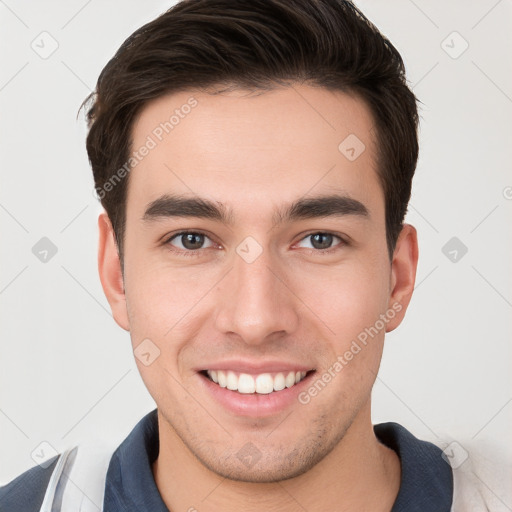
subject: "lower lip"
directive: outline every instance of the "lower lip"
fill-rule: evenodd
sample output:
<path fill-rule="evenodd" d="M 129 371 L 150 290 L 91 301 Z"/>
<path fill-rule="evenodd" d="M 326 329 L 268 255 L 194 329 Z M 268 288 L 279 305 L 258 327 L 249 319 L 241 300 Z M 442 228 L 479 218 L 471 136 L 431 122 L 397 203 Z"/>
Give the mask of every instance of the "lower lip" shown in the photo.
<path fill-rule="evenodd" d="M 298 402 L 298 396 L 303 389 L 308 386 L 309 381 L 314 372 L 307 374 L 305 378 L 298 383 L 289 388 L 267 394 L 260 394 L 256 393 L 248 394 L 244 394 L 221 387 L 202 374 L 198 374 L 202 382 L 206 389 L 219 404 L 229 411 L 235 414 L 250 417 L 258 417 L 271 416 L 280 412 L 293 404 Z"/>

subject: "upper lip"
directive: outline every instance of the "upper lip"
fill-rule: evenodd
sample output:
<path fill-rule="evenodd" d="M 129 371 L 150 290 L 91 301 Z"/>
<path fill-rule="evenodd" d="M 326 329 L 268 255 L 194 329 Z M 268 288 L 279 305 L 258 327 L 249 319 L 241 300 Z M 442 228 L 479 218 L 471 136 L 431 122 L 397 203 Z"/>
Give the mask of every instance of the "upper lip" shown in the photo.
<path fill-rule="evenodd" d="M 230 370 L 239 373 L 257 374 L 296 371 L 305 371 L 305 372 L 315 369 L 310 365 L 305 365 L 301 363 L 293 363 L 289 361 L 280 361 L 274 360 L 270 361 L 251 361 L 236 359 L 224 359 L 224 360 L 207 364 L 196 369 L 198 372 L 208 370 L 225 370 L 223 371 Z"/>

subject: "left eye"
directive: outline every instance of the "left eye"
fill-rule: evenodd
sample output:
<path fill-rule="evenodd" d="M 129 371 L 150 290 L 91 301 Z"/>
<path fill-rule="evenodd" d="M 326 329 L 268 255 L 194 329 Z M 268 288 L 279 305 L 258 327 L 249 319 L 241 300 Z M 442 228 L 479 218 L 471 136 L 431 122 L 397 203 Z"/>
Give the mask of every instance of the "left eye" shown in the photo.
<path fill-rule="evenodd" d="M 309 240 L 311 244 L 308 248 L 311 248 L 320 250 L 325 249 L 330 249 L 335 238 L 341 242 L 344 242 L 341 238 L 335 235 L 328 233 L 319 232 L 308 235 L 300 242 L 302 243 Z"/>

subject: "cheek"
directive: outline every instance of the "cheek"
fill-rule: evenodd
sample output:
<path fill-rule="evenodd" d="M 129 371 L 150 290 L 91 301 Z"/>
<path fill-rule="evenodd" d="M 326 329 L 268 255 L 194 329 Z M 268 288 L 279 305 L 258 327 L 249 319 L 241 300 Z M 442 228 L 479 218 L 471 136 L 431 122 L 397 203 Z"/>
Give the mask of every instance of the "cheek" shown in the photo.
<path fill-rule="evenodd" d="M 156 401 L 169 399 L 161 395 L 172 393 L 174 401 L 178 399 L 180 388 L 174 380 L 183 381 L 190 378 L 190 361 L 184 356 L 191 350 L 190 340 L 194 340 L 203 328 L 208 328 L 211 317 L 208 313 L 208 293 L 211 289 L 212 276 L 196 270 L 171 268 L 160 263 L 152 264 L 148 262 L 127 267 L 126 278 L 126 296 L 132 346 L 140 374 L 150 393 Z M 145 342 L 158 356 L 148 367 L 136 356 L 142 350 Z"/>
<path fill-rule="evenodd" d="M 145 264 L 136 264 L 127 270 L 126 279 L 126 293 L 129 311 L 134 322 L 131 327 L 135 329 L 145 327 L 157 332 L 160 337 L 164 336 L 167 332 L 187 318 L 209 288 L 209 279 L 202 273 L 188 269 L 169 268 L 159 263 L 152 264 L 149 262 Z"/>
<path fill-rule="evenodd" d="M 318 326 L 323 325 L 329 328 L 322 328 L 323 339 L 320 368 L 311 385 L 302 395 L 302 403 L 312 403 L 314 407 L 340 422 L 357 411 L 368 398 L 378 371 L 382 354 L 385 329 L 385 323 L 381 315 L 385 315 L 387 305 L 386 280 L 378 270 L 361 269 L 356 270 L 353 266 L 349 272 L 327 281 L 322 294 L 309 294 L 309 302 L 315 306 L 311 308 L 320 317 L 321 322 L 309 316 Z"/>
<path fill-rule="evenodd" d="M 191 306 L 197 299 L 195 286 L 183 286 L 173 273 L 157 267 L 152 268 L 148 265 L 139 265 L 133 273 L 127 272 L 126 279 L 126 296 L 130 327 L 130 336 L 135 359 L 140 375 L 153 399 L 159 404 L 176 403 L 180 401 L 181 387 L 175 382 L 182 380 L 179 364 L 179 355 L 188 337 L 183 336 L 183 328 L 191 314 Z"/>
<path fill-rule="evenodd" d="M 388 299 L 387 271 L 380 266 L 380 270 L 377 265 L 365 266 L 350 265 L 337 271 L 329 271 L 326 275 L 312 274 L 302 274 L 300 287 L 297 293 L 326 327 L 326 333 L 337 339 L 341 346 L 355 337 L 366 328 L 373 326 L 387 307 Z"/>

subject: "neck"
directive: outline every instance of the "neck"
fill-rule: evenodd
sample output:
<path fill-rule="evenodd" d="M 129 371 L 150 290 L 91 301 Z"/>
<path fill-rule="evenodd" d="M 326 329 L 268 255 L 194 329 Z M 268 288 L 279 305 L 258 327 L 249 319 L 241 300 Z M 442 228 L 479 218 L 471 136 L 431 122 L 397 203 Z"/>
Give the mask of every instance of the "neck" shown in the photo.
<path fill-rule="evenodd" d="M 160 450 L 159 455 L 153 466 L 153 475 L 163 500 L 169 510 L 185 510 L 205 512 L 258 511 L 263 510 L 285 512 L 304 509 L 310 512 L 322 511 L 330 509 L 340 511 L 366 510 L 389 512 L 397 496 L 400 484 L 401 471 L 399 458 L 395 452 L 380 443 L 375 436 L 370 417 L 369 402 L 352 424 L 341 441 L 321 462 L 302 475 L 276 483 L 248 483 L 226 479 L 209 470 L 191 453 L 158 411 Z"/>

